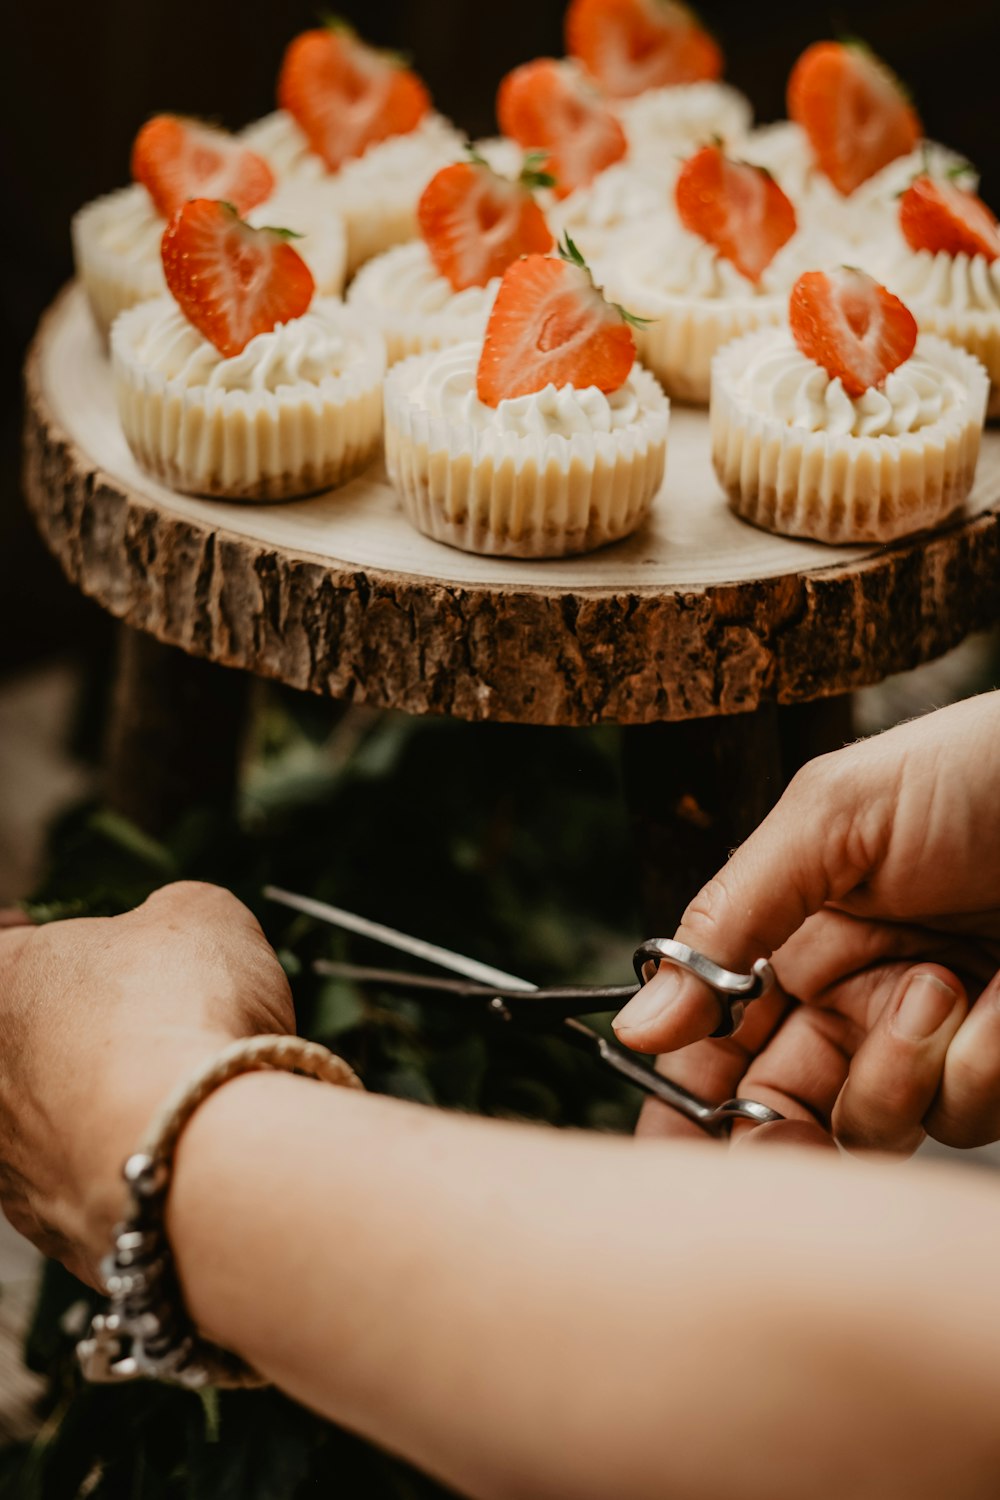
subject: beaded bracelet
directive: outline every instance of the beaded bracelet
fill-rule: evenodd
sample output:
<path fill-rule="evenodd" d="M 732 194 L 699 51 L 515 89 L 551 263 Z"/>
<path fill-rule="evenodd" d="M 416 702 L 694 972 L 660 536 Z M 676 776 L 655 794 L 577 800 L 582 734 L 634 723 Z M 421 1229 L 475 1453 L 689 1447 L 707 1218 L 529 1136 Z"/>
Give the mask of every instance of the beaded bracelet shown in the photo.
<path fill-rule="evenodd" d="M 267 1384 L 244 1360 L 200 1338 L 185 1310 L 165 1227 L 165 1212 L 178 1140 L 192 1115 L 211 1093 L 238 1075 L 256 1071 L 283 1070 L 340 1086 L 362 1089 L 363 1084 L 347 1063 L 317 1044 L 292 1036 L 266 1036 L 238 1041 L 219 1054 L 202 1071 L 175 1091 L 154 1121 L 139 1151 L 127 1160 L 122 1170 L 128 1193 L 128 1212 L 114 1232 L 114 1249 L 101 1264 L 101 1276 L 110 1303 L 106 1311 L 94 1315 L 87 1336 L 78 1343 L 77 1353 L 84 1376 L 92 1382 L 115 1383 L 143 1378 L 169 1382 L 194 1390 L 209 1385 L 221 1387 L 257 1387 Z"/>

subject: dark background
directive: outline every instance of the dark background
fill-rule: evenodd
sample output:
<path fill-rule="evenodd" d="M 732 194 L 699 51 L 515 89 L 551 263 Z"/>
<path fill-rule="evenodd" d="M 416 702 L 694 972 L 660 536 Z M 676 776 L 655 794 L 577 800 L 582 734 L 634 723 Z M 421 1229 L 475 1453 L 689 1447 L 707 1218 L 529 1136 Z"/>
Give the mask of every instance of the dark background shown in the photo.
<path fill-rule="evenodd" d="M 13 0 L 5 7 L 0 96 L 0 452 L 0 671 L 101 632 L 97 612 L 72 596 L 34 537 L 19 496 L 20 372 L 24 351 L 43 309 L 70 273 L 69 218 L 80 203 L 127 181 L 130 143 L 140 123 L 163 108 L 213 118 L 235 128 L 273 108 L 274 84 L 282 47 L 325 7 L 310 0 L 265 3 L 230 0 Z M 912 90 L 929 135 L 956 147 L 980 166 L 986 200 L 1000 205 L 1000 3 L 996 0 L 853 0 L 837 5 L 749 3 L 745 0 L 707 0 L 700 11 L 726 49 L 729 79 L 749 94 L 761 121 L 782 116 L 786 74 L 803 46 L 823 35 L 862 35 L 895 68 Z M 529 57 L 560 52 L 563 0 L 342 0 L 338 8 L 371 40 L 406 51 L 429 83 L 438 107 L 473 134 L 491 132 L 494 90 L 504 71 Z"/>

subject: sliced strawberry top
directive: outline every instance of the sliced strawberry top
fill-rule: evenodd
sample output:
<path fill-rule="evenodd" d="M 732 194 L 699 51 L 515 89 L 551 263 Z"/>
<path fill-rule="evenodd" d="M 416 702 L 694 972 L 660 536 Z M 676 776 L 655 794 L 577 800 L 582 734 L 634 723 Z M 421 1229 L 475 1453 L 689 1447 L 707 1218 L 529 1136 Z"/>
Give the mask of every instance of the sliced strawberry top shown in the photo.
<path fill-rule="evenodd" d="M 445 167 L 430 180 L 418 204 L 419 229 L 435 267 L 457 292 L 471 286 L 484 286 L 494 277 L 502 276 L 507 267 L 521 255 L 549 252 L 555 243 L 545 218 L 528 187 L 495 174 L 484 161 L 466 161 Z"/>
<path fill-rule="evenodd" d="M 768 172 L 758 167 L 728 159 L 718 146 L 706 146 L 683 164 L 675 186 L 675 199 L 680 220 L 687 229 L 709 242 L 749 280 L 756 282 L 784 244 L 795 234 L 797 224 L 794 206 Z"/>
<path fill-rule="evenodd" d="M 721 75 L 724 58 L 716 42 L 687 7 L 672 0 L 570 0 L 565 22 L 567 52 L 579 59 L 607 93 L 616 97 L 630 97 L 650 88 L 716 79 Z"/>
<path fill-rule="evenodd" d="M 232 203 L 243 214 L 266 200 L 274 190 L 275 178 L 267 162 L 223 131 L 173 115 L 157 115 L 139 130 L 133 145 L 131 162 L 132 178 L 147 189 L 159 213 L 168 219 L 188 199 L 202 196 L 215 197 Z"/>
<path fill-rule="evenodd" d="M 430 97 L 421 79 L 392 57 L 364 44 L 349 28 L 338 26 L 313 29 L 296 37 L 286 50 L 278 82 L 278 103 L 294 117 L 314 152 L 319 154 L 332 172 L 387 137 L 414 131 L 430 108 Z"/>
<path fill-rule="evenodd" d="M 546 168 L 556 179 L 556 195 L 562 197 L 587 184 L 601 171 L 626 155 L 627 143 L 621 124 L 580 69 L 574 63 L 542 58 L 517 67 L 502 80 L 496 101 L 501 131 L 527 149 L 544 151 Z"/>
<path fill-rule="evenodd" d="M 915 149 L 923 129 L 898 80 L 885 64 L 860 44 L 821 42 L 807 48 L 793 68 L 788 85 L 788 113 L 807 134 L 817 163 L 841 194 L 846 195 L 894 159 Z"/>
<path fill-rule="evenodd" d="M 902 302 L 864 272 L 844 267 L 832 272 L 810 271 L 799 278 L 790 294 L 789 315 L 792 334 L 801 352 L 825 369 L 832 378 L 839 378 L 851 399 L 863 395 L 867 389 L 881 385 L 887 376 L 913 354 L 917 337 L 917 322 Z"/>
<path fill-rule="evenodd" d="M 970 257 L 983 256 L 990 264 L 1000 256 L 1000 230 L 996 216 L 977 195 L 951 184 L 922 176 L 916 179 L 901 197 L 899 207 L 899 224 L 907 243 L 916 251 L 941 252 L 953 256 L 963 253 Z"/>
<path fill-rule="evenodd" d="M 514 262 L 505 273 L 489 320 L 477 374 L 477 393 L 481 402 L 496 407 L 501 401 L 537 392 L 548 386 L 594 387 L 609 393 L 622 387 L 636 358 L 634 341 L 622 310 L 607 303 L 583 264 L 535 254 Z"/>
<path fill-rule="evenodd" d="M 248 226 L 229 204 L 208 199 L 195 199 L 182 206 L 169 221 L 162 238 L 162 259 L 167 286 L 188 320 L 226 357 L 238 355 L 252 338 L 307 312 L 314 292 L 313 278 L 304 261 L 288 242 L 284 231 Z"/>

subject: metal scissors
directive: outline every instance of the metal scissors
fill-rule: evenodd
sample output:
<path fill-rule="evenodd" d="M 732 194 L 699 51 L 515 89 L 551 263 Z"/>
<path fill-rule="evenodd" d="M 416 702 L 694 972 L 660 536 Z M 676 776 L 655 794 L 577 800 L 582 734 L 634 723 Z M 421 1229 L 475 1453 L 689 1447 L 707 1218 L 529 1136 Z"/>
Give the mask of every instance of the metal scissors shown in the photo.
<path fill-rule="evenodd" d="M 771 990 L 776 980 L 769 962 L 758 959 L 749 975 L 726 970 L 689 946 L 664 938 L 649 939 L 634 951 L 633 962 L 637 983 L 618 986 L 560 986 L 541 988 L 493 967 L 327 903 L 270 885 L 263 889 L 264 898 L 342 930 L 350 931 L 461 977 L 454 979 L 317 959 L 313 970 L 325 975 L 421 993 L 460 1003 L 479 999 L 493 1018 L 526 1026 L 560 1026 L 560 1034 L 648 1094 L 669 1105 L 711 1134 L 724 1134 L 736 1118 L 759 1124 L 782 1120 L 782 1115 L 757 1101 L 736 1097 L 714 1105 L 660 1074 L 656 1069 L 583 1023 L 578 1017 L 622 1006 L 666 962 L 696 976 L 713 991 L 720 1004 L 720 1024 L 712 1036 L 730 1037 L 742 1023 L 746 1005 Z"/>

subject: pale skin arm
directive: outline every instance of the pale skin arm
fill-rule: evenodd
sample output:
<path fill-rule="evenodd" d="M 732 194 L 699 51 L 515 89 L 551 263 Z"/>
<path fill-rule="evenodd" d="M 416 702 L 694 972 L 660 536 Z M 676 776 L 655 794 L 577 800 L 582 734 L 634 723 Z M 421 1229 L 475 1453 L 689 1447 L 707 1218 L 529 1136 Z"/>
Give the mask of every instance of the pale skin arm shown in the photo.
<path fill-rule="evenodd" d="M 477 1500 L 591 1500 L 739 1496 L 818 1500 L 936 1500 L 994 1496 L 1000 1464 L 1000 1343 L 995 1272 L 1000 1206 L 990 1182 L 926 1171 L 841 1165 L 833 1154 L 601 1140 L 457 1117 L 283 1077 L 236 1080 L 206 1104 L 188 1129 L 175 1180 L 169 1223 L 189 1305 L 203 1330 L 247 1356 L 293 1397 L 409 1458 Z"/>

